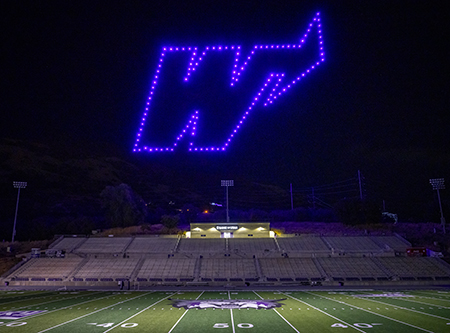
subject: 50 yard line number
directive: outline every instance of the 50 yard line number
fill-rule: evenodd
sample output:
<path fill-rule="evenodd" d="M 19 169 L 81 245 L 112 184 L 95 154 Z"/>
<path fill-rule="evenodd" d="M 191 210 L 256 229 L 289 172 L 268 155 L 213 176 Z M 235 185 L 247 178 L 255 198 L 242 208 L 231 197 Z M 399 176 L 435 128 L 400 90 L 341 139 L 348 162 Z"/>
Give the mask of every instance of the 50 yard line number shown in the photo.
<path fill-rule="evenodd" d="M 229 324 L 227 323 L 217 323 L 212 327 L 215 328 L 229 328 Z M 236 325 L 238 326 L 236 327 L 243 328 L 252 328 L 255 326 L 249 323 L 241 323 Z"/>

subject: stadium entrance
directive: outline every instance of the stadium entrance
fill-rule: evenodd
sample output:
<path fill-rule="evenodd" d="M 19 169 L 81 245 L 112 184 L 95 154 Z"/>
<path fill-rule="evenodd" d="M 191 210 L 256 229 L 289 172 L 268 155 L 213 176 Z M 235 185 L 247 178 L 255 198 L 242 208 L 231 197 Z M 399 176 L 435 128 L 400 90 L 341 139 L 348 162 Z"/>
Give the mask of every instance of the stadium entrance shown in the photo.
<path fill-rule="evenodd" d="M 190 230 L 186 234 L 186 238 L 261 238 L 274 237 L 274 233 L 270 231 L 270 223 L 257 222 L 253 223 L 240 222 L 238 223 L 190 223 Z"/>

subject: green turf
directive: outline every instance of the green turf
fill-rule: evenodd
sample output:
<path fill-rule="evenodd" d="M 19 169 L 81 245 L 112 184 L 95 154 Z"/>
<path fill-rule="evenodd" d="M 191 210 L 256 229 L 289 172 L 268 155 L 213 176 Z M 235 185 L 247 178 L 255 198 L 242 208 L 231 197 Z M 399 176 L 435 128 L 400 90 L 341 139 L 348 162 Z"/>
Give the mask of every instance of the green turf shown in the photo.
<path fill-rule="evenodd" d="M 18 319 L 0 319 L 0 332 L 12 332 L 16 333 L 33 332 L 71 333 L 76 332 L 132 332 L 172 333 L 191 332 L 221 332 L 225 333 L 248 332 L 276 333 L 281 332 L 390 332 L 450 332 L 450 293 L 446 290 L 426 290 L 380 291 L 374 290 L 352 291 L 339 290 L 333 291 L 311 288 L 300 291 L 191 291 L 47 291 L 0 291 L 0 312 L 9 311 L 46 311 Z M 274 309 L 186 309 L 173 307 L 172 299 L 188 300 L 231 299 L 258 300 L 263 299 L 282 299 L 281 306 Z"/>

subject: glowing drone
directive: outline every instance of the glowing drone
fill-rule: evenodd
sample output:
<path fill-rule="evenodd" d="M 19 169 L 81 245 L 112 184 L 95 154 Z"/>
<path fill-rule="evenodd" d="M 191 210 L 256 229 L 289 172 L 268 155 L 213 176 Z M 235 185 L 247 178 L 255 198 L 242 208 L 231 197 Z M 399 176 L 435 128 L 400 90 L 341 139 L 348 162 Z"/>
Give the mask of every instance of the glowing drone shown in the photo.
<path fill-rule="evenodd" d="M 297 44 L 275 44 L 257 45 L 247 48 L 236 45 L 222 45 L 198 47 L 175 46 L 163 47 L 152 83 L 145 110 L 141 119 L 133 149 L 136 152 L 171 152 L 177 149 L 185 149 L 192 152 L 225 151 L 237 135 L 248 122 L 249 117 L 257 110 L 276 104 L 280 98 L 318 67 L 325 60 L 320 16 L 317 12 Z M 309 58 L 304 56 L 304 49 L 312 45 L 313 49 Z"/>

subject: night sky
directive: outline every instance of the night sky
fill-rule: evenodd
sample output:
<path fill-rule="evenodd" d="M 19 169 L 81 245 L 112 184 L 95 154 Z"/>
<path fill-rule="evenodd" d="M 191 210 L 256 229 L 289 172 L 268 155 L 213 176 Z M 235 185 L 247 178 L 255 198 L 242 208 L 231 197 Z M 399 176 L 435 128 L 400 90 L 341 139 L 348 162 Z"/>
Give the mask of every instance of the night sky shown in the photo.
<path fill-rule="evenodd" d="M 450 48 L 448 35 L 450 14 L 444 1 L 199 1 L 1 1 L 0 8 L 2 42 L 1 137 L 65 144 L 69 152 L 74 141 L 94 145 L 110 143 L 136 163 L 153 161 L 185 173 L 185 178 L 202 169 L 205 184 L 214 185 L 219 179 L 244 179 L 278 185 L 288 189 L 291 182 L 296 189 L 336 182 L 354 177 L 361 169 L 367 196 L 386 201 L 388 210 L 394 211 L 433 202 L 433 192 L 428 182 L 429 178 L 449 177 L 450 157 L 449 113 L 450 97 L 449 71 Z M 131 153 L 161 51 L 162 46 L 243 45 L 297 43 L 316 12 L 320 12 L 326 59 L 315 71 L 284 96 L 276 106 L 255 113 L 225 152 L 203 153 Z M 236 101 L 245 104 L 254 93 L 243 88 L 241 98 L 234 96 Z M 204 84 L 205 100 L 221 95 Z M 444 202 L 449 196 L 443 192 Z"/>

